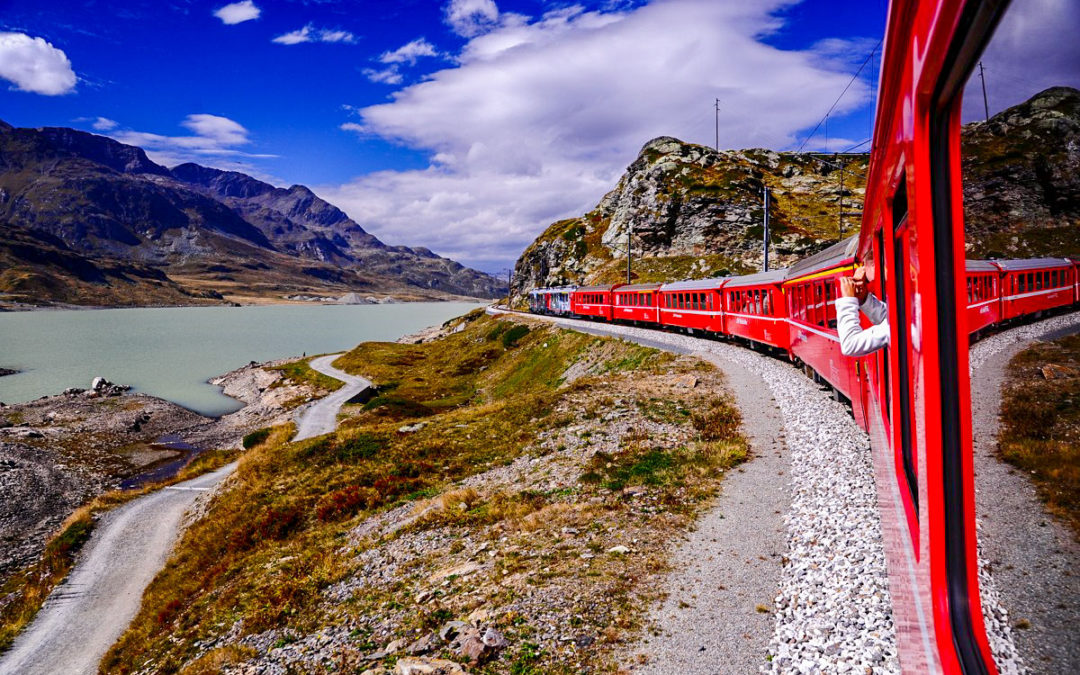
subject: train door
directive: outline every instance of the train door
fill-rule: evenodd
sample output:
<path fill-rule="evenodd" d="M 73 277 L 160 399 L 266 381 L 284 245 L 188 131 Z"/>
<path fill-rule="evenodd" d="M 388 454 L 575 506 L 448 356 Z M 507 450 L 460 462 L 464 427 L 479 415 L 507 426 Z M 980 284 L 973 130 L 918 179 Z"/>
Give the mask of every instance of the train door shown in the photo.
<path fill-rule="evenodd" d="M 919 314 L 919 260 L 917 250 L 917 230 L 909 223 L 906 175 L 902 175 L 892 203 L 892 266 L 892 302 L 890 308 L 895 314 L 894 322 L 896 339 L 891 348 L 893 360 L 885 369 L 893 368 L 896 400 L 892 423 L 892 434 L 896 465 L 913 542 L 918 556 L 919 524 L 919 494 L 917 474 L 918 455 L 917 436 L 914 432 L 918 413 L 912 402 L 917 394 L 921 401 L 924 394 L 914 390 L 921 383 L 922 323 Z"/>

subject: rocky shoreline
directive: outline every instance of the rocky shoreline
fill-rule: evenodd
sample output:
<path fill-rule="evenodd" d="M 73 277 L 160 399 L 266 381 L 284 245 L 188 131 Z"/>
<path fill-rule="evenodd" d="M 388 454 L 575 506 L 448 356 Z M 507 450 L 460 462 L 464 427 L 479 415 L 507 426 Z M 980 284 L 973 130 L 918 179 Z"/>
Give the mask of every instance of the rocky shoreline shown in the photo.
<path fill-rule="evenodd" d="M 244 435 L 256 429 L 286 423 L 300 410 L 295 403 L 311 400 L 321 394 L 312 385 L 292 382 L 280 371 L 269 369 L 296 358 L 260 364 L 252 363 L 216 378 L 210 382 L 223 387 L 224 393 L 247 404 L 240 410 L 216 419 L 203 416 L 168 401 L 143 394 L 126 394 L 126 387 L 97 377 L 87 390 L 72 388 L 61 394 L 18 404 L 0 405 L 0 492 L 5 496 L 0 502 L 0 584 L 12 573 L 39 558 L 48 538 L 73 511 L 86 502 L 162 465 L 208 450 L 238 448 Z"/>

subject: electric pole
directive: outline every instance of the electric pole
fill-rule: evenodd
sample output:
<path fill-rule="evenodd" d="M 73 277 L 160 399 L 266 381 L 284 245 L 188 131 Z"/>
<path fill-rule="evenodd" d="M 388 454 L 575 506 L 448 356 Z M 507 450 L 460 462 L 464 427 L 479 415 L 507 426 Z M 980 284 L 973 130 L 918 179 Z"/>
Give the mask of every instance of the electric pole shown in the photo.
<path fill-rule="evenodd" d="M 978 64 L 984 102 L 984 111 L 987 122 L 989 118 L 987 95 L 983 65 L 979 60 Z"/>
<path fill-rule="evenodd" d="M 632 245 L 631 241 L 632 233 L 632 223 L 628 225 L 627 238 L 627 267 L 626 271 L 627 279 L 626 283 L 631 284 L 631 271 Z"/>
<path fill-rule="evenodd" d="M 839 239 L 843 240 L 843 231 L 844 187 L 844 173 L 845 165 L 843 159 L 836 155 L 835 157 L 839 163 L 840 168 L 839 177 L 840 184 L 839 197 L 838 229 L 839 235 Z"/>
<path fill-rule="evenodd" d="M 714 104 L 715 110 L 715 143 L 714 148 L 718 153 L 719 137 L 719 100 L 717 97 Z"/>
<path fill-rule="evenodd" d="M 766 185 L 763 192 L 764 212 L 763 242 L 764 262 L 763 272 L 769 271 L 769 189 Z"/>

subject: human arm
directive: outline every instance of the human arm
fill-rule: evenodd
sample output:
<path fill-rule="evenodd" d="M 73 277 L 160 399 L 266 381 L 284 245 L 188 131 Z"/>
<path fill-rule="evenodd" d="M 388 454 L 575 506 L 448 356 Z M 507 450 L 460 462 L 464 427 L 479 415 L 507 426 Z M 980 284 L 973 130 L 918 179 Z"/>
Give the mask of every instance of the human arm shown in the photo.
<path fill-rule="evenodd" d="M 877 325 L 887 321 L 888 316 L 887 305 L 872 294 L 867 293 L 865 298 L 861 300 L 860 307 L 862 311 L 873 324 Z"/>
<path fill-rule="evenodd" d="M 851 296 L 845 296 L 836 299 L 837 327 L 841 350 L 842 354 L 846 356 L 862 356 L 873 352 L 889 344 L 889 324 L 884 320 L 865 330 L 860 327 L 859 312 L 860 304 L 858 298 Z M 884 308 L 884 304 L 874 300 Z"/>

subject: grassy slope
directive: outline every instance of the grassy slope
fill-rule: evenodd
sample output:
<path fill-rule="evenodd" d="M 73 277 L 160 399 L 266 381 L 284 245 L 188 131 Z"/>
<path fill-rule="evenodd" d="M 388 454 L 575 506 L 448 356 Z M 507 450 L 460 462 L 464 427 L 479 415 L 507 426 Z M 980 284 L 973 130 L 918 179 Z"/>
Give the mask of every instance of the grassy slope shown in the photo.
<path fill-rule="evenodd" d="M 148 662 L 155 672 L 173 672 L 211 660 L 245 660 L 253 653 L 234 637 L 207 655 L 195 641 L 217 638 L 239 625 L 239 636 L 264 633 L 294 638 L 328 626 L 346 626 L 354 638 L 341 663 L 359 663 L 359 654 L 398 636 L 413 639 L 481 606 L 512 643 L 502 655 L 479 672 L 579 672 L 579 663 L 603 663 L 623 631 L 637 627 L 652 590 L 643 582 L 662 568 L 672 531 L 689 526 L 693 515 L 717 489 L 722 469 L 745 458 L 745 443 L 736 433 L 739 417 L 729 399 L 717 393 L 719 374 L 703 363 L 628 344 L 532 324 L 531 329 L 472 313 L 461 331 L 429 344 L 364 343 L 337 361 L 338 366 L 375 380 L 382 392 L 333 434 L 292 445 L 281 430 L 243 457 L 232 489 L 215 500 L 207 517 L 187 530 L 170 563 L 147 590 L 139 616 L 102 663 L 107 672 L 132 672 Z M 570 486 L 556 490 L 522 489 L 516 482 L 497 489 L 452 489 L 454 481 L 522 461 L 557 461 L 576 450 L 583 453 Z M 490 570 L 465 585 L 452 573 L 424 606 L 413 602 L 434 567 L 463 562 L 481 540 L 501 549 Z M 541 646 L 535 625 L 541 611 L 603 636 L 594 646 L 575 651 L 573 645 Z M 376 538 L 360 538 L 355 529 L 393 506 L 417 502 L 417 515 L 404 527 Z M 639 423 L 613 450 L 588 452 L 589 444 L 611 424 L 600 416 L 615 407 Z M 385 556 L 396 545 L 404 548 L 377 569 L 397 570 L 380 586 L 363 573 L 364 556 Z M 629 536 L 649 555 L 604 555 L 612 537 Z M 652 381 L 694 370 L 707 386 L 679 389 Z M 569 366 L 582 359 L 589 374 L 560 387 Z M 589 544 L 583 553 L 561 528 L 573 524 Z M 619 491 L 626 485 L 647 485 L 648 495 L 632 501 Z M 359 583 L 347 601 L 327 602 L 328 592 Z M 530 609 L 533 588 L 552 594 L 538 609 Z M 442 548 L 409 544 L 410 536 L 445 542 Z M 426 423 L 414 433 L 400 433 L 403 424 Z M 662 423 L 670 431 L 651 435 L 647 427 Z"/>
<path fill-rule="evenodd" d="M 1003 390 L 1001 429 L 999 435 L 1000 454 L 1004 459 L 1029 473 L 1047 507 L 1066 521 L 1076 536 L 1080 537 L 1080 403 L 1080 335 L 1074 335 L 1053 342 L 1039 343 L 1016 355 L 1009 364 L 1008 373 L 1011 379 Z M 1049 380 L 1044 377 L 1042 369 L 1048 366 L 1064 366 L 1059 375 Z"/>

